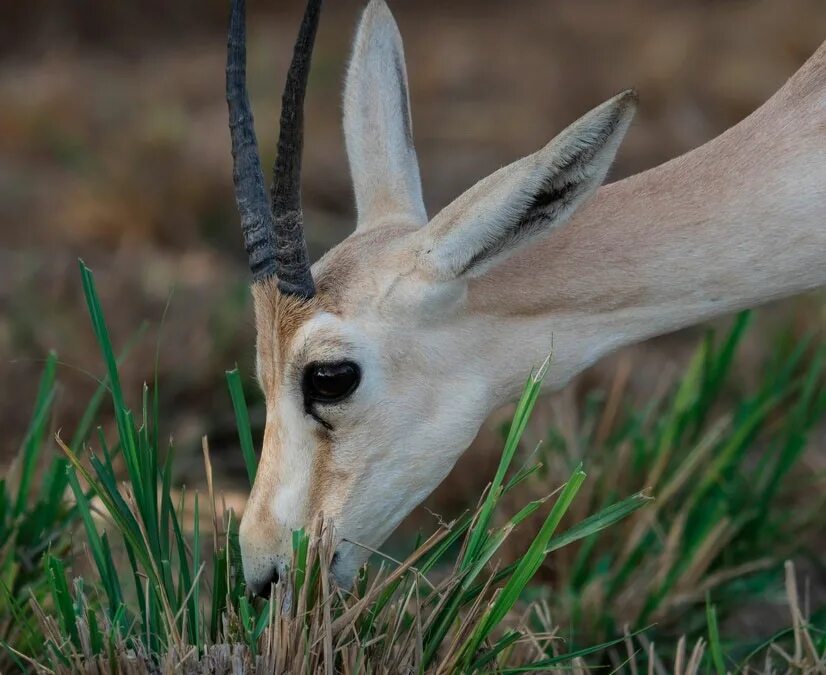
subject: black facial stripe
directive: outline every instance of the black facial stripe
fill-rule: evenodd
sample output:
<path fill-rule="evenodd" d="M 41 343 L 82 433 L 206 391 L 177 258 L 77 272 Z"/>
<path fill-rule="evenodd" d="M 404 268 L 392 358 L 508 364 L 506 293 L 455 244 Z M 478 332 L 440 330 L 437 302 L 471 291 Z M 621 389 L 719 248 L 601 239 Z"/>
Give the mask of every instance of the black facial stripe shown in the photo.
<path fill-rule="evenodd" d="M 333 431 L 334 429 L 333 425 L 332 425 L 317 414 L 313 406 L 313 401 L 308 401 L 305 397 L 305 413 L 311 417 L 321 425 L 328 431 Z"/>

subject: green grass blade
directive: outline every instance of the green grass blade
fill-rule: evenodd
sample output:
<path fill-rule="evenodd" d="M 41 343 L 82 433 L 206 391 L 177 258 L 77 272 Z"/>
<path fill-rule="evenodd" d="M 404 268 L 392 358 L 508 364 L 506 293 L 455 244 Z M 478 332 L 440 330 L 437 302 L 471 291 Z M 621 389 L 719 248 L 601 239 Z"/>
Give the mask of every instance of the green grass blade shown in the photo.
<path fill-rule="evenodd" d="M 236 368 L 225 373 L 235 414 L 240 444 L 250 484 L 253 485 L 257 470 L 257 460 L 252 435 L 248 412 L 239 370 Z"/>
<path fill-rule="evenodd" d="M 227 549 L 222 547 L 213 555 L 213 581 L 212 585 L 213 591 L 210 627 L 210 637 L 213 643 L 217 641 L 222 629 L 222 620 L 223 614 L 227 606 L 228 588 L 227 578 L 228 576 L 228 562 Z"/>
<path fill-rule="evenodd" d="M 52 596 L 64 634 L 70 638 L 75 647 L 79 649 L 81 645 L 77 625 L 77 619 L 68 586 L 64 564 L 60 559 L 48 554 L 45 559 L 45 564 Z"/>
<path fill-rule="evenodd" d="M 523 637 L 521 633 L 512 630 L 508 632 L 501 638 L 482 656 L 475 661 L 471 668 L 471 672 L 485 672 L 484 669 L 492 663 L 500 653 L 517 642 L 521 638 Z"/>
<path fill-rule="evenodd" d="M 87 542 L 96 565 L 109 603 L 110 617 L 113 617 L 122 602 L 122 594 L 116 569 L 111 558 L 111 553 L 106 550 L 92 517 L 88 500 L 79 483 L 75 470 L 71 466 L 68 470 L 69 483 L 74 494 L 79 513 L 85 529 Z"/>
<path fill-rule="evenodd" d="M 24 512 L 29 501 L 31 485 L 43 442 L 52 402 L 54 398 L 54 391 L 57 357 L 52 351 L 47 358 L 44 370 L 40 380 L 32 421 L 23 442 L 21 467 L 14 510 L 14 514 L 18 516 Z"/>
<path fill-rule="evenodd" d="M 538 533 L 519 562 L 510 578 L 472 634 L 464 648 L 465 659 L 467 663 L 491 632 L 504 618 L 518 600 L 527 585 L 538 570 L 545 558 L 545 552 L 553 534 L 585 479 L 585 474 L 578 466 L 564 487 Z"/>
<path fill-rule="evenodd" d="M 529 377 L 517 406 L 508 434 L 500 462 L 476 522 L 472 528 L 462 563 L 460 568 L 466 569 L 472 565 L 484 543 L 494 509 L 499 499 L 506 474 L 511 464 L 531 414 L 541 390 L 542 381 L 547 371 L 550 356 L 536 373 Z"/>
<path fill-rule="evenodd" d="M 103 401 L 109 389 L 109 379 L 107 374 L 101 380 L 85 408 L 69 445 L 69 446 L 78 452 L 82 444 L 89 436 L 93 428 Z M 117 360 L 119 366 L 146 332 L 147 324 L 144 323 L 125 346 Z"/>
<path fill-rule="evenodd" d="M 551 539 L 545 552 L 550 553 L 608 528 L 627 517 L 636 511 L 652 502 L 652 498 L 643 493 L 638 493 L 607 507 L 583 520 L 561 534 Z"/>
<path fill-rule="evenodd" d="M 717 675 L 726 675 L 726 671 L 716 615 L 716 609 L 707 598 L 706 605 L 707 619 L 708 625 L 709 647 L 712 659 Z"/>
<path fill-rule="evenodd" d="M 524 666 L 502 668 L 496 672 L 509 675 L 514 675 L 518 673 L 535 672 L 547 672 L 551 669 L 562 665 L 576 659 L 599 653 L 624 642 L 627 637 L 622 637 L 613 640 L 588 647 L 531 663 Z M 639 634 L 644 631 L 636 631 L 632 636 Z"/>
<path fill-rule="evenodd" d="M 199 496 L 196 491 L 194 495 L 193 528 L 192 568 L 197 575 L 201 568 L 200 513 Z M 193 639 L 199 650 L 204 647 L 202 632 L 201 602 L 200 598 L 201 578 L 203 574 L 203 572 L 194 586 L 192 596 L 192 604 L 195 609 L 195 624 L 194 628 Z"/>
<path fill-rule="evenodd" d="M 143 491 L 145 481 L 142 478 L 142 463 L 139 455 L 134 425 L 125 403 L 117 363 L 95 285 L 93 272 L 80 260 L 81 280 L 94 333 L 103 357 L 108 376 L 122 452 L 138 505 L 144 508 L 145 502 Z"/>

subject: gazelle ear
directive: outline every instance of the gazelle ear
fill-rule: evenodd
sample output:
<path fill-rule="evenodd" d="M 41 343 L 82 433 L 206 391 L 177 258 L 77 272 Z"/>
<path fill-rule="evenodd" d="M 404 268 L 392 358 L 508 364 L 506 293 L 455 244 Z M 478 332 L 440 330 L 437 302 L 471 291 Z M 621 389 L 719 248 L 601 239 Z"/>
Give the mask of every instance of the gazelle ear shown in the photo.
<path fill-rule="evenodd" d="M 384 0 L 372 0 L 365 10 L 358 29 L 346 78 L 343 121 L 346 146 L 354 186 L 358 218 L 357 230 L 364 230 L 391 222 L 403 222 L 423 225 L 427 220 L 422 194 L 418 164 L 413 142 L 408 90 L 402 42 L 397 26 Z"/>
<path fill-rule="evenodd" d="M 629 90 L 609 100 L 577 120 L 541 150 L 499 170 L 479 182 L 435 216 L 427 226 L 412 236 L 419 266 L 431 278 L 442 280 L 478 276 L 525 244 L 565 223 L 573 213 L 602 183 L 635 111 L 637 98 L 635 92 Z"/>

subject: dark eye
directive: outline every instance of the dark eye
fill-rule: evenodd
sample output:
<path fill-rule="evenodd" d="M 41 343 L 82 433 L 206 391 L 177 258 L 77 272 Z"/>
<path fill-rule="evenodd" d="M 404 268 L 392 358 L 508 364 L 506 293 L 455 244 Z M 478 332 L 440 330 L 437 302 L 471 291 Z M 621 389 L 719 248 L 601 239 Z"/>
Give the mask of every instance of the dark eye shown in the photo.
<path fill-rule="evenodd" d="M 305 398 L 308 402 L 332 403 L 340 401 L 352 394 L 358 386 L 361 375 L 359 365 L 349 361 L 330 363 L 311 363 L 305 369 L 303 381 L 303 390 Z"/>

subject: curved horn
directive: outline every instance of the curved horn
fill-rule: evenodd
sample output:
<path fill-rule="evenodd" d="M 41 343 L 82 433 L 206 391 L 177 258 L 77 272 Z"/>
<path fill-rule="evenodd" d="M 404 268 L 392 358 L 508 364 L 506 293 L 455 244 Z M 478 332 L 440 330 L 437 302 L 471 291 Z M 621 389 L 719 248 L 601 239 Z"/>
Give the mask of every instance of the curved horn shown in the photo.
<path fill-rule="evenodd" d="M 246 84 L 246 59 L 245 0 L 232 0 L 228 40 L 226 74 L 226 94 L 229 111 L 229 121 L 233 161 L 233 177 L 236 201 L 240 217 L 245 247 L 254 281 L 259 281 L 276 275 L 276 255 L 272 215 L 266 193 Z"/>
<path fill-rule="evenodd" d="M 303 144 L 303 107 L 314 42 L 320 14 L 321 0 L 309 0 L 306 8 L 297 39 L 283 94 L 277 154 L 273 169 L 273 183 L 271 193 L 275 232 L 275 252 L 279 280 L 278 287 L 282 292 L 307 298 L 312 297 L 315 293 L 303 227 L 303 214 L 301 206 L 300 179 Z"/>

